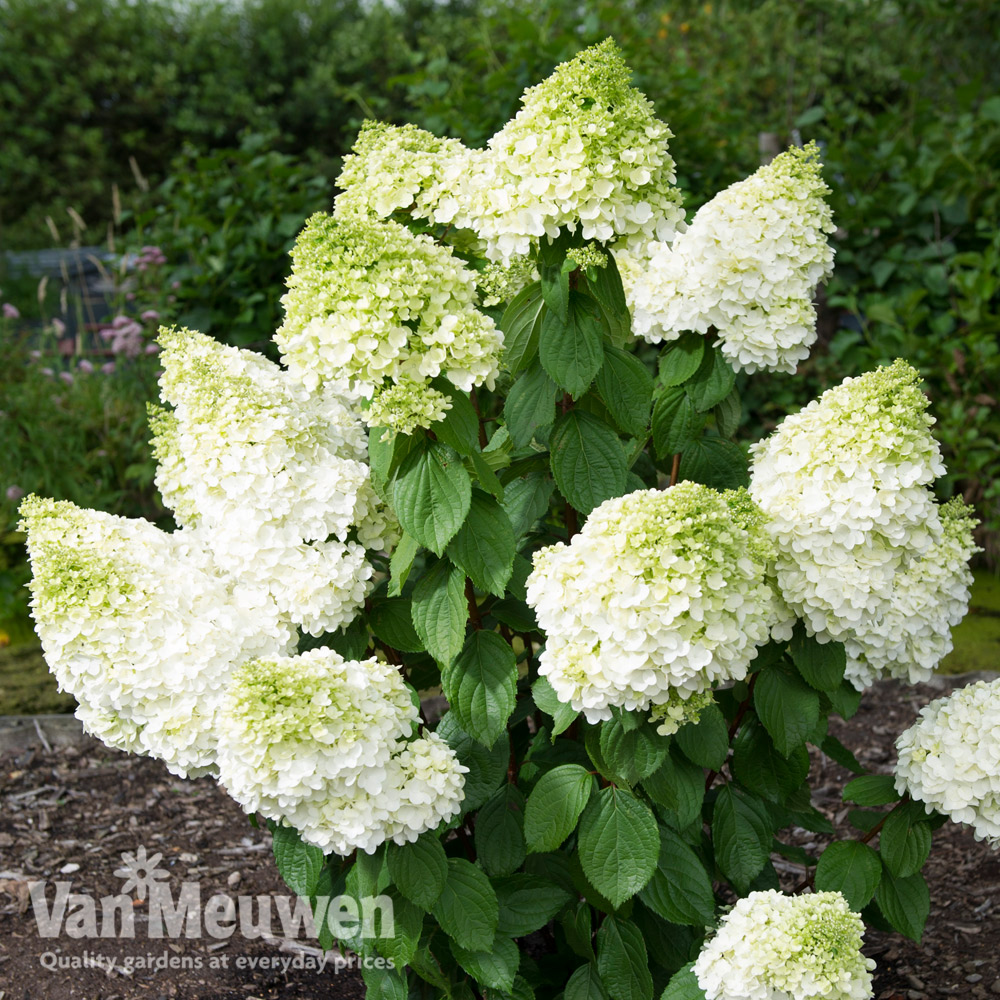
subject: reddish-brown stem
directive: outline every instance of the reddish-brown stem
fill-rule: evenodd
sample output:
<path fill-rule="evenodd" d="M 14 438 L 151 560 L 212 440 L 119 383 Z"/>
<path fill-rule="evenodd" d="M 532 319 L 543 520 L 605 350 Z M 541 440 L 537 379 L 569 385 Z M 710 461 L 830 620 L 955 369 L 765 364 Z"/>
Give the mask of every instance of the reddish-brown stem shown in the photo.
<path fill-rule="evenodd" d="M 567 502 L 564 510 L 564 514 L 567 536 L 567 540 L 571 540 L 578 531 L 578 520 L 577 511 Z"/>
<path fill-rule="evenodd" d="M 465 591 L 469 612 L 470 618 L 473 623 L 474 627 L 478 630 L 482 628 L 482 620 L 478 605 L 476 600 L 473 582 L 467 576 L 465 584 Z"/>
<path fill-rule="evenodd" d="M 674 453 L 669 483 L 669 487 L 676 485 L 679 475 L 679 470 L 681 455 L 680 453 Z"/>

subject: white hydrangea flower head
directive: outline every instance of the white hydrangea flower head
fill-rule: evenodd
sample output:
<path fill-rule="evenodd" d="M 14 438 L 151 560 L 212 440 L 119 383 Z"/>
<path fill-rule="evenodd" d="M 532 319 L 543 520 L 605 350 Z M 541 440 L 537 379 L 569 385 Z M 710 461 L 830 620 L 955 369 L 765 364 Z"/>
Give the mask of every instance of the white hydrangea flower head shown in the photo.
<path fill-rule="evenodd" d="M 283 301 L 287 316 L 274 338 L 291 373 L 312 391 L 326 380 L 347 381 L 366 396 L 375 396 L 401 382 L 426 383 L 441 375 L 463 392 L 482 384 L 493 387 L 504 337 L 490 318 L 476 309 L 476 276 L 450 250 L 425 235 L 417 236 L 393 221 L 364 218 L 337 219 L 320 212 L 309 219 L 292 252 L 293 269 Z M 426 398 L 420 397 L 418 419 L 427 417 Z M 401 420 L 398 395 L 390 411 Z"/>
<path fill-rule="evenodd" d="M 1000 681 L 981 681 L 957 690 L 950 695 L 933 701 L 922 709 L 916 722 L 897 739 L 898 762 L 895 770 L 897 791 L 925 804 L 928 813 L 936 810 L 951 817 L 954 822 L 970 825 L 977 840 L 985 841 L 995 849 L 1000 848 Z"/>
<path fill-rule="evenodd" d="M 697 723 L 703 710 L 715 701 L 712 690 L 691 693 L 681 692 L 675 689 L 670 691 L 665 702 L 651 706 L 651 715 L 649 722 L 657 726 L 657 731 L 660 735 L 667 736 L 673 735 L 682 727 L 690 723 Z"/>
<path fill-rule="evenodd" d="M 751 493 L 769 517 L 768 527 L 776 546 L 775 574 L 783 598 L 817 638 L 844 642 L 848 653 L 847 676 L 860 690 L 880 674 L 923 681 L 952 646 L 948 629 L 966 613 L 971 576 L 966 562 L 975 549 L 970 515 L 959 502 L 939 508 L 928 485 L 945 471 L 917 371 L 899 359 L 893 365 L 845 381 L 790 417 L 768 438 L 753 446 Z"/>
<path fill-rule="evenodd" d="M 195 530 L 225 573 L 267 582 L 281 612 L 314 634 L 336 629 L 354 618 L 368 592 L 372 573 L 363 544 L 387 540 L 389 523 L 372 499 L 365 430 L 340 387 L 329 383 L 311 392 L 267 358 L 186 329 L 161 329 L 159 339 L 162 350 L 161 396 L 174 410 L 151 409 L 154 454 L 159 464 L 155 482 L 180 523 Z M 354 525 L 365 522 L 362 543 L 347 539 Z"/>
<path fill-rule="evenodd" d="M 433 424 L 443 419 L 452 405 L 449 397 L 425 383 L 404 377 L 376 395 L 367 411 L 366 418 L 372 427 L 392 428 L 398 433 L 409 435 L 418 427 L 428 428 Z"/>
<path fill-rule="evenodd" d="M 46 659 L 60 686 L 74 695 L 80 704 L 79 717 L 90 732 L 110 745 L 163 759 L 173 773 L 195 775 L 215 770 L 216 714 L 228 677 L 240 662 L 255 655 L 285 653 L 294 640 L 265 587 L 250 581 L 237 582 L 218 573 L 209 557 L 189 532 L 167 534 L 148 522 L 79 508 L 70 503 L 29 497 L 20 506 L 32 569 L 32 610 Z"/>
<path fill-rule="evenodd" d="M 330 649 L 320 648 L 292 657 L 254 660 L 241 667 L 229 688 L 220 718 L 220 781 L 245 809 L 294 826 L 306 842 L 343 856 L 358 848 L 370 853 L 388 838 L 403 844 L 455 814 L 464 795 L 463 767 L 445 743 L 433 735 L 406 742 L 418 718 L 417 708 L 397 669 L 379 660 L 349 661 Z"/>
<path fill-rule="evenodd" d="M 821 176 L 818 148 L 812 143 L 803 148 L 793 147 L 744 180 L 730 186 L 699 209 L 689 226 L 671 242 L 652 242 L 639 249 L 646 266 L 626 286 L 636 334 L 652 342 L 675 339 L 686 330 L 704 333 L 714 326 L 719 334 L 722 352 L 736 370 L 794 372 L 798 363 L 806 358 L 816 338 L 816 313 L 811 301 L 817 284 L 832 273 L 833 252 L 826 237 L 835 229 L 825 196 L 830 193 Z M 631 261 L 626 261 L 625 271 L 636 272 Z"/>
<path fill-rule="evenodd" d="M 503 261 L 528 252 L 541 236 L 556 237 L 560 229 L 580 230 L 585 239 L 603 242 L 619 239 L 672 238 L 676 224 L 683 219 L 673 161 L 668 152 L 669 128 L 655 117 L 653 106 L 630 82 L 630 72 L 616 44 L 610 38 L 558 66 L 547 80 L 524 91 L 521 111 L 488 142 L 488 148 L 473 163 L 461 201 L 467 200 L 471 227 L 486 242 L 488 258 Z"/>
<path fill-rule="evenodd" d="M 469 222 L 463 215 L 460 197 L 463 182 L 471 170 L 476 153 L 455 139 L 440 138 L 411 124 L 396 126 L 384 122 L 365 121 L 351 153 L 344 158 L 343 169 L 336 182 L 343 192 L 335 199 L 335 213 L 338 217 L 367 216 L 387 218 L 397 211 L 406 211 L 414 217 L 442 224 L 468 228 Z"/>
<path fill-rule="evenodd" d="M 788 897 L 775 890 L 753 892 L 739 901 L 723 919 L 716 933 L 703 947 L 692 969 L 708 1000 L 867 1000 L 873 996 L 872 975 L 876 963 L 861 953 L 864 925 L 860 916 L 851 911 L 845 898 L 837 891 Z"/>
<path fill-rule="evenodd" d="M 488 308 L 510 301 L 526 287 L 540 278 L 534 263 L 530 257 L 513 257 L 505 264 L 491 262 L 475 274 L 482 306 Z"/>
<path fill-rule="evenodd" d="M 527 584 L 528 600 L 548 638 L 538 666 L 560 698 L 593 722 L 611 717 L 611 707 L 643 710 L 702 692 L 721 681 L 742 679 L 781 613 L 766 571 L 774 550 L 763 526 L 764 518 L 745 490 L 723 493 L 686 481 L 665 491 L 643 490 L 600 504 L 569 544 L 560 543 L 538 551 Z"/>

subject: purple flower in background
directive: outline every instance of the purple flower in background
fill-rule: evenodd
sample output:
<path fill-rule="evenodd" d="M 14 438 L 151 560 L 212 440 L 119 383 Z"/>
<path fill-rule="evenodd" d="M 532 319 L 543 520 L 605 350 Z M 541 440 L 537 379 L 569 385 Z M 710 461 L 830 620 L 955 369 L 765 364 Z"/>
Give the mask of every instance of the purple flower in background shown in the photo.
<path fill-rule="evenodd" d="M 86 359 L 81 359 L 78 364 L 79 371 L 85 374 L 90 374 L 94 372 L 95 367 L 92 362 Z"/>
<path fill-rule="evenodd" d="M 65 334 L 66 328 L 65 322 L 58 318 L 54 318 L 51 325 L 57 337 L 61 337 Z"/>
<path fill-rule="evenodd" d="M 2 308 L 2 313 L 5 319 L 16 319 L 20 317 L 19 311 L 12 303 L 3 303 Z"/>
<path fill-rule="evenodd" d="M 116 369 L 116 366 L 114 362 L 107 362 L 101 366 L 101 372 L 104 374 L 109 375 L 114 373 Z"/>
<path fill-rule="evenodd" d="M 154 343 L 149 343 L 151 344 L 147 344 L 144 350 L 146 355 L 152 355 L 158 353 L 160 349 L 158 345 Z"/>
<path fill-rule="evenodd" d="M 73 374 L 67 371 L 60 371 L 58 377 L 68 385 L 72 385 L 75 380 Z"/>
<path fill-rule="evenodd" d="M 100 337 L 109 343 L 110 350 L 115 354 L 122 354 L 128 357 L 135 357 L 142 353 L 143 347 L 143 329 L 141 325 L 130 317 L 123 315 L 117 315 L 112 321 L 110 326 L 103 327 L 99 332 Z"/>
<path fill-rule="evenodd" d="M 155 322 L 160 318 L 160 314 L 154 310 L 147 310 L 140 314 L 140 319 L 144 322 Z"/>
<path fill-rule="evenodd" d="M 16 502 L 23 498 L 26 492 L 18 485 L 12 485 L 6 488 L 6 496 L 9 501 Z"/>
<path fill-rule="evenodd" d="M 39 370 L 43 375 L 50 378 L 54 377 L 54 373 L 52 369 L 48 367 L 44 367 Z"/>

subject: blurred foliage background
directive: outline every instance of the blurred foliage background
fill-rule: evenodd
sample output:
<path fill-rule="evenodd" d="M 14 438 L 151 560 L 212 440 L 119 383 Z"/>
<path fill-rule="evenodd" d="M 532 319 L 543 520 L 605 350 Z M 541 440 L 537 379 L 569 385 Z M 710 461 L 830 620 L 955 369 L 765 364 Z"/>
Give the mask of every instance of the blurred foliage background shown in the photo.
<path fill-rule="evenodd" d="M 923 371 L 950 472 L 941 494 L 961 493 L 979 509 L 986 566 L 996 568 L 1000 554 L 1000 193 L 1000 53 L 993 0 L 500 0 L 478 3 L 467 0 L 0 0 L 0 250 L 0 301 L 11 305 L 0 322 L 0 623 L 24 624 L 23 551 L 15 531 L 17 491 L 37 490 L 122 514 L 163 518 L 155 498 L 145 430 L 145 401 L 154 393 L 155 355 L 118 356 L 100 330 L 153 310 L 162 321 L 182 322 L 242 346 L 264 349 L 279 319 L 287 250 L 306 216 L 331 204 L 342 158 L 365 117 L 407 122 L 481 146 L 517 110 L 519 94 L 581 48 L 612 34 L 621 45 L 641 87 L 676 134 L 670 145 L 690 210 L 791 142 L 819 141 L 838 228 L 836 272 L 820 303 L 821 343 L 796 376 L 744 376 L 745 437 L 754 440 L 829 385 L 902 355 Z M 23 252 L 55 246 L 104 247 L 106 316 L 83 314 L 67 271 L 44 278 L 23 263 Z M 96 375 L 81 378 L 79 363 L 90 358 Z M 116 372 L 99 382 L 100 367 L 111 363 Z"/>

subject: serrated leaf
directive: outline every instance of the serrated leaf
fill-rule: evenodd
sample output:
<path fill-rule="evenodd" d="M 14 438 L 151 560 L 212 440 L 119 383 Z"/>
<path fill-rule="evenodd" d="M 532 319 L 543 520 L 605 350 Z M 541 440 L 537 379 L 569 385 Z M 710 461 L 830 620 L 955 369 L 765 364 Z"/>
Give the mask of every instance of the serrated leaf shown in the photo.
<path fill-rule="evenodd" d="M 560 701 L 549 681 L 544 677 L 539 677 L 535 682 L 532 688 L 533 697 L 537 707 L 553 718 L 552 734 L 553 738 L 568 728 L 579 714 L 570 704 Z"/>
<path fill-rule="evenodd" d="M 465 592 L 465 574 L 446 560 L 441 559 L 418 582 L 412 593 L 410 610 L 413 626 L 424 647 L 441 666 L 448 667 L 464 645 L 468 610 Z"/>
<path fill-rule="evenodd" d="M 461 966 L 475 978 L 480 985 L 500 990 L 506 994 L 513 989 L 514 981 L 519 966 L 520 954 L 517 945 L 511 939 L 497 934 L 491 947 L 486 950 L 470 951 L 453 942 L 451 950 Z"/>
<path fill-rule="evenodd" d="M 659 848 L 659 835 L 656 821 L 650 809 L 633 795 L 625 790 L 609 786 L 591 798 L 581 818 L 579 836 L 579 855 L 584 873 L 596 889 L 617 907 L 644 887 L 655 869 Z"/>
<path fill-rule="evenodd" d="M 686 332 L 677 340 L 670 343 L 660 356 L 658 370 L 658 383 L 664 387 L 678 386 L 686 382 L 699 371 L 706 349 L 706 341 L 704 336 L 691 332 Z"/>
<path fill-rule="evenodd" d="M 366 986 L 365 1000 L 408 1000 L 408 988 L 405 976 L 400 970 L 379 967 L 374 965 L 370 966 L 361 965 L 362 978 Z"/>
<path fill-rule="evenodd" d="M 755 711 L 771 737 L 780 753 L 787 757 L 798 747 L 803 745 L 819 720 L 819 695 L 800 678 L 780 663 L 775 663 L 768 666 L 758 674 L 753 696 Z"/>
<path fill-rule="evenodd" d="M 653 441 L 657 456 L 662 459 L 685 450 L 701 431 L 701 422 L 688 395 L 682 387 L 672 387 L 664 390 L 657 395 L 654 401 L 651 422 Z"/>
<path fill-rule="evenodd" d="M 511 628 L 516 632 L 539 632 L 539 626 L 534 612 L 526 603 L 512 599 L 503 599 L 492 604 L 489 612 L 492 617 Z"/>
<path fill-rule="evenodd" d="M 616 433 L 591 414 L 577 410 L 572 410 L 560 416 L 550 437 L 551 467 L 556 484 L 573 507 L 585 515 L 605 500 L 621 495 L 625 486 L 627 468 L 624 450 Z"/>
<path fill-rule="evenodd" d="M 810 764 L 808 751 L 804 745 L 797 748 L 787 758 L 777 750 L 767 732 L 754 716 L 750 715 L 744 721 L 734 740 L 733 747 L 734 752 L 731 764 L 734 776 L 743 787 L 772 801 L 781 803 L 807 779 Z"/>
<path fill-rule="evenodd" d="M 839 891 L 845 896 L 851 909 L 859 913 L 872 899 L 882 874 L 882 866 L 877 853 L 871 848 L 859 841 L 835 841 L 825 848 L 818 862 L 814 882 L 818 891 Z"/>
<path fill-rule="evenodd" d="M 834 710 L 846 720 L 852 718 L 857 711 L 861 701 L 862 693 L 856 689 L 850 681 L 845 680 L 835 692 L 826 692 Z"/>
<path fill-rule="evenodd" d="M 596 957 L 593 949 L 592 938 L 592 925 L 591 908 L 586 901 L 580 900 L 575 907 L 568 910 L 561 918 L 560 922 L 570 948 L 578 955 L 588 961 L 592 960 Z"/>
<path fill-rule="evenodd" d="M 571 764 L 556 767 L 542 775 L 528 796 L 524 820 L 524 837 L 531 852 L 544 852 L 556 850 L 576 827 L 577 823 L 593 792 L 594 779 L 582 766 Z"/>
<path fill-rule="evenodd" d="M 597 932 L 597 966 L 600 976 L 613 1000 L 652 1000 L 653 984 L 645 943 L 639 929 L 629 920 L 610 914 L 604 920 Z"/>
<path fill-rule="evenodd" d="M 823 740 L 820 746 L 823 753 L 856 775 L 864 774 L 865 770 L 851 751 L 846 747 L 835 737 L 827 735 Z"/>
<path fill-rule="evenodd" d="M 556 403 L 560 390 L 537 361 L 513 384 L 508 393 L 504 406 L 504 418 L 514 446 L 518 448 L 528 445 L 538 429 L 551 426 L 556 417 Z"/>
<path fill-rule="evenodd" d="M 692 481 L 721 490 L 742 488 L 749 484 L 748 463 L 742 448 L 734 442 L 717 436 L 709 436 L 695 439 L 683 449 L 679 472 L 680 479 Z"/>
<path fill-rule="evenodd" d="M 680 728 L 674 738 L 678 746 L 692 762 L 708 769 L 717 770 L 722 766 L 728 754 L 729 748 L 728 728 L 719 706 L 713 703 L 707 706 L 702 710 L 696 723 L 688 723 Z"/>
<path fill-rule="evenodd" d="M 493 880 L 500 908 L 498 932 L 510 937 L 522 937 L 547 925 L 572 898 L 569 892 L 551 881 L 524 872 Z"/>
<path fill-rule="evenodd" d="M 470 478 L 457 453 L 451 448 L 438 442 L 430 441 L 423 447 L 407 456 L 397 474 L 393 489 L 394 509 L 403 529 L 428 549 L 439 555 L 461 527 L 469 510 L 472 494 Z"/>
<path fill-rule="evenodd" d="M 473 490 L 467 517 L 446 549 L 449 559 L 469 576 L 478 588 L 502 597 L 511 574 L 515 552 L 515 538 L 509 519 L 500 504 L 490 495 L 479 490 Z"/>
<path fill-rule="evenodd" d="M 272 832 L 272 850 L 279 873 L 286 884 L 296 895 L 307 898 L 314 895 L 326 863 L 323 851 L 302 841 L 298 831 L 291 827 L 275 824 L 269 824 Z"/>
<path fill-rule="evenodd" d="M 517 479 L 507 484 L 502 504 L 512 526 L 516 539 L 521 539 L 547 510 L 553 487 L 552 481 L 546 473 L 539 471 L 533 471 L 523 478 Z"/>
<path fill-rule="evenodd" d="M 685 829 L 700 815 L 704 798 L 705 777 L 702 769 L 681 754 L 678 748 L 672 748 L 670 754 L 658 770 L 642 781 L 642 786 L 653 801 L 672 812 L 678 829 Z"/>
<path fill-rule="evenodd" d="M 439 723 L 436 731 L 455 752 L 460 762 L 470 770 L 464 775 L 465 783 L 464 788 L 465 796 L 461 804 L 462 814 L 474 811 L 487 801 L 506 776 L 509 757 L 508 739 L 498 739 L 492 747 L 487 748 L 462 729 L 453 711 L 449 710 Z"/>
<path fill-rule="evenodd" d="M 576 399 L 583 395 L 592 383 L 604 361 L 603 340 L 603 327 L 598 307 L 593 300 L 579 292 L 570 291 L 568 314 L 565 320 L 549 307 L 543 315 L 539 344 L 539 356 L 542 366 L 555 383 Z"/>
<path fill-rule="evenodd" d="M 452 712 L 462 729 L 486 747 L 492 747 L 504 730 L 515 705 L 517 674 L 516 658 L 513 649 L 495 632 L 476 630 L 468 637 L 462 650 L 451 666 L 442 671 L 442 684 Z"/>
<path fill-rule="evenodd" d="M 893 927 L 905 936 L 919 943 L 929 914 L 930 904 L 929 892 L 923 876 L 919 873 L 903 878 L 894 877 L 889 870 L 884 870 L 875 897 L 880 910 Z"/>
<path fill-rule="evenodd" d="M 377 943 L 378 950 L 384 957 L 392 959 L 396 968 L 402 970 L 410 961 L 417 949 L 422 932 L 424 909 L 408 900 L 397 887 L 391 887 L 386 892 L 393 904 L 393 935 L 379 939 Z"/>
<path fill-rule="evenodd" d="M 836 642 L 821 643 L 814 637 L 808 636 L 803 625 L 798 623 L 789 647 L 789 654 L 799 673 L 810 686 L 817 690 L 826 692 L 838 690 L 843 682 L 846 666 L 846 652 L 842 643 Z"/>
<path fill-rule="evenodd" d="M 738 430 L 742 414 L 742 408 L 739 393 L 735 389 L 714 407 L 713 411 L 716 422 L 716 426 L 720 435 L 727 438 L 732 438 Z"/>
<path fill-rule="evenodd" d="M 429 910 L 436 903 L 444 888 L 448 872 L 445 851 L 438 837 L 432 831 L 420 835 L 417 840 L 402 846 L 390 842 L 387 847 L 386 860 L 389 873 L 394 884 L 405 897 L 424 910 Z"/>
<path fill-rule="evenodd" d="M 708 411 L 727 397 L 732 390 L 735 382 L 735 372 L 717 347 L 706 347 L 701 363 L 696 373 L 685 385 L 697 412 Z"/>
<path fill-rule="evenodd" d="M 631 318 L 624 292 L 621 276 L 613 253 L 607 252 L 608 263 L 604 268 L 597 267 L 589 270 L 587 280 L 591 293 L 600 305 L 608 324 L 612 343 L 616 346 L 623 346 L 631 337 Z"/>
<path fill-rule="evenodd" d="M 645 438 L 649 423 L 654 379 L 644 364 L 634 355 L 605 344 L 605 359 L 596 379 L 597 390 L 620 429 L 633 436 Z"/>
<path fill-rule="evenodd" d="M 391 579 L 388 590 L 389 597 L 399 596 L 411 571 L 414 559 L 419 549 L 419 543 L 404 531 L 392 554 L 390 561 L 390 569 Z"/>
<path fill-rule="evenodd" d="M 446 882 L 440 896 L 431 911 L 445 932 L 463 948 L 473 951 L 485 951 L 492 947 L 497 929 L 498 919 L 498 904 L 496 894 L 486 875 L 477 867 L 465 859 L 449 858 Z"/>
<path fill-rule="evenodd" d="M 535 282 L 524 289 L 511 301 L 501 318 L 499 325 L 504 334 L 504 347 L 501 361 L 511 373 L 516 375 L 520 371 L 527 368 L 537 353 L 542 311 L 544 307 L 544 302 L 540 282 Z"/>
<path fill-rule="evenodd" d="M 720 789 L 713 811 L 712 836 L 716 861 L 723 872 L 742 893 L 763 869 L 768 859 L 771 839 L 771 832 L 760 813 L 745 796 L 726 785 Z"/>
<path fill-rule="evenodd" d="M 710 925 L 714 922 L 714 900 L 710 878 L 698 856 L 674 831 L 660 827 L 660 850 L 656 869 L 650 881 L 639 894 L 643 903 L 660 916 L 672 923 L 702 927 Z"/>
<path fill-rule="evenodd" d="M 371 427 L 368 433 L 369 463 L 373 488 L 382 499 L 387 501 L 391 500 L 390 485 L 400 465 L 412 451 L 419 449 L 425 439 L 419 434 L 404 435 L 378 427 Z"/>
<path fill-rule="evenodd" d="M 895 779 L 893 775 L 864 775 L 848 782 L 843 791 L 843 799 L 866 807 L 898 802 L 901 796 L 895 787 Z"/>
<path fill-rule="evenodd" d="M 481 488 L 503 503 L 505 493 L 504 488 L 487 457 L 477 451 L 473 451 L 469 457 L 478 482 Z M 496 456 L 501 453 L 489 453 Z M 497 466 L 501 468 L 506 466 L 502 464 Z"/>
<path fill-rule="evenodd" d="M 660 1000 L 706 1000 L 706 996 L 699 984 L 693 969 L 693 963 L 689 963 L 674 974 L 661 995 Z"/>
<path fill-rule="evenodd" d="M 589 963 L 577 968 L 572 974 L 567 982 L 563 995 L 563 1000 L 611 1000 L 595 964 Z"/>
<path fill-rule="evenodd" d="M 479 863 L 489 876 L 511 875 L 523 862 L 527 853 L 523 831 L 525 812 L 525 799 L 516 786 L 508 783 L 480 808 L 476 821 L 475 836 L 476 853 Z"/>
<path fill-rule="evenodd" d="M 411 615 L 411 598 L 393 597 L 373 603 L 368 616 L 368 620 L 375 635 L 393 649 L 405 652 L 415 653 L 424 651 L 424 645 L 414 628 Z"/>
<path fill-rule="evenodd" d="M 631 786 L 653 773 L 660 767 L 669 751 L 670 739 L 658 735 L 652 726 L 634 727 L 641 722 L 633 713 L 625 712 L 619 717 L 603 722 L 599 728 L 600 756 L 612 773 Z"/>
<path fill-rule="evenodd" d="M 479 421 L 471 400 L 444 379 L 434 386 L 450 399 L 450 408 L 446 411 L 442 420 L 434 423 L 433 430 L 438 440 L 449 446 L 462 455 L 470 455 L 478 449 Z"/>
<path fill-rule="evenodd" d="M 932 843 L 932 835 L 930 827 L 926 821 L 916 819 L 905 809 L 898 809 L 889 814 L 879 834 L 879 851 L 886 867 L 896 878 L 905 878 L 919 872 L 928 857 Z"/>

